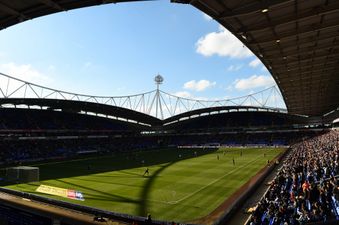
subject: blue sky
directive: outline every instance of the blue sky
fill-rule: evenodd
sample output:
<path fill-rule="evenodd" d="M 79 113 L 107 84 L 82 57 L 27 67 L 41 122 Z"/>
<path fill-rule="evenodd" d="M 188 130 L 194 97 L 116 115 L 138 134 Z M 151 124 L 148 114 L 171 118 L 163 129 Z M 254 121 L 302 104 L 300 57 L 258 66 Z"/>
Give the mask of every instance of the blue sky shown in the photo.
<path fill-rule="evenodd" d="M 150 1 L 152 2 L 111 4 L 68 11 L 34 19 L 8 28 L 0 32 L 0 72 L 15 76 L 28 81 L 67 91 L 87 94 L 112 96 L 134 94 L 155 89 L 153 78 L 159 72 L 166 80 L 160 89 L 170 93 L 186 97 L 197 97 L 207 99 L 221 99 L 241 96 L 264 89 L 275 84 L 270 74 L 249 50 L 217 23 L 190 5 L 174 4 L 167 1 Z"/>

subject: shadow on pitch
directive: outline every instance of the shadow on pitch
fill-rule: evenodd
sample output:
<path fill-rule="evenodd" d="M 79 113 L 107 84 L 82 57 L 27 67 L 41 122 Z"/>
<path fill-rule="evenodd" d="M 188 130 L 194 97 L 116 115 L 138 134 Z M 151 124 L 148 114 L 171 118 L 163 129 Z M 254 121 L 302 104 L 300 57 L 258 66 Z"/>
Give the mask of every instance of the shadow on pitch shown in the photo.
<path fill-rule="evenodd" d="M 154 172 L 151 172 L 151 175 L 144 178 L 147 178 L 147 180 L 141 192 L 140 197 L 140 205 L 139 203 L 136 213 L 137 211 L 137 215 L 142 216 L 147 216 L 149 207 L 148 206 L 149 200 L 147 199 L 150 199 L 150 195 L 152 188 L 152 186 L 155 182 L 157 178 L 165 169 L 169 167 L 175 163 L 179 161 L 179 160 L 171 162 L 170 162 L 164 165 L 160 166 L 160 168 Z"/>
<path fill-rule="evenodd" d="M 113 179 L 113 182 L 110 178 L 110 181 L 105 180 L 101 180 L 100 183 L 115 185 L 125 186 L 132 187 L 140 188 L 142 186 L 140 185 L 134 185 L 123 183 L 115 182 Z M 86 179 L 80 178 L 73 178 L 71 179 L 77 180 L 89 182 L 98 182 L 95 180 Z M 144 178 L 139 175 L 140 176 L 136 177 L 141 179 Z M 123 178 L 122 176 L 121 178 Z"/>
<path fill-rule="evenodd" d="M 97 197 L 97 198 L 101 199 L 105 199 L 105 201 L 112 201 L 125 202 L 137 204 L 139 202 L 136 200 L 111 193 L 104 192 L 97 189 L 90 188 L 85 186 L 62 180 L 57 179 L 59 180 L 56 181 L 63 183 L 67 185 L 70 185 L 74 187 L 77 187 L 82 190 L 87 191 L 96 192 L 102 194 L 100 195 L 90 194 L 90 196 Z M 106 196 L 106 198 L 102 198 L 102 196 Z M 90 198 L 92 197 L 88 197 Z"/>
<path fill-rule="evenodd" d="M 209 149 L 205 150 L 201 149 L 163 149 L 159 150 L 155 150 L 139 152 L 119 154 L 108 156 L 99 156 L 96 158 L 79 159 L 55 163 L 48 163 L 32 165 L 33 166 L 38 166 L 40 170 L 40 181 L 55 179 L 91 175 L 95 175 L 106 176 L 106 174 L 99 174 L 104 172 L 118 171 L 121 173 L 121 177 L 127 177 L 136 178 L 141 176 L 138 173 L 133 171 L 123 171 L 129 169 L 130 169 L 164 164 L 196 157 L 194 152 L 197 152 L 198 157 L 204 155 L 214 152 L 218 149 Z M 108 177 L 114 179 L 114 176 L 120 176 L 120 174 L 107 174 Z"/>

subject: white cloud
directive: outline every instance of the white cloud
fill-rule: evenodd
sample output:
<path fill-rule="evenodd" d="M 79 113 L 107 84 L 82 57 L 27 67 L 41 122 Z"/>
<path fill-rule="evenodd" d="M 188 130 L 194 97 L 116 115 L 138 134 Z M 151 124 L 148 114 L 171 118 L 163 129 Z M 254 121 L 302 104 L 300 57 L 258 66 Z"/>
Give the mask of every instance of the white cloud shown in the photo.
<path fill-rule="evenodd" d="M 259 75 L 254 75 L 250 77 L 242 79 L 238 79 L 234 82 L 235 86 L 236 89 L 240 90 L 255 89 L 253 88 L 266 87 L 272 86 L 276 83 L 275 82 L 271 76 Z"/>
<path fill-rule="evenodd" d="M 261 63 L 261 61 L 257 58 L 253 60 L 249 63 L 249 66 L 254 68 L 260 65 Z"/>
<path fill-rule="evenodd" d="M 10 76 L 18 78 L 28 82 L 39 84 L 48 84 L 52 82 L 52 79 L 46 75 L 36 69 L 30 64 L 23 64 L 19 65 L 13 62 L 8 63 L 0 64 L 0 72 L 4 73 Z"/>
<path fill-rule="evenodd" d="M 196 44 L 196 51 L 201 54 L 205 56 L 210 56 L 214 55 L 225 56 L 233 58 L 244 58 L 252 56 L 253 54 L 247 47 L 243 45 L 241 41 L 236 38 L 233 34 L 223 27 L 221 25 L 218 32 L 214 32 L 206 34 L 206 35 L 198 40 Z"/>
<path fill-rule="evenodd" d="M 204 13 L 201 14 L 203 14 L 203 18 L 208 21 L 210 21 L 214 19 L 210 16 Z"/>
<path fill-rule="evenodd" d="M 226 69 L 229 71 L 237 71 L 241 69 L 243 65 L 231 65 Z"/>
<path fill-rule="evenodd" d="M 212 82 L 207 80 L 202 80 L 198 81 L 192 80 L 185 83 L 183 88 L 185 89 L 197 91 L 202 91 L 208 88 L 212 87 L 216 85 L 216 82 Z"/>

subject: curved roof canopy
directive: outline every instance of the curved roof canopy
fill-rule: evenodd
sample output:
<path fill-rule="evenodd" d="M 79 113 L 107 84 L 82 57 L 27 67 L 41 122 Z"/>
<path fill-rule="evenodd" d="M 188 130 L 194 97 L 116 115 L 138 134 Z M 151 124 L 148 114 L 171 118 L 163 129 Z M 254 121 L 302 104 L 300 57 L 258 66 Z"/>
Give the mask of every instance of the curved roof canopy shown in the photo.
<path fill-rule="evenodd" d="M 128 122 L 134 121 L 140 125 L 146 127 L 157 127 L 180 122 L 185 120 L 192 119 L 199 117 L 204 117 L 219 114 L 225 114 L 235 112 L 255 113 L 259 114 L 264 113 L 270 113 L 276 117 L 293 118 L 307 123 L 309 118 L 296 115 L 291 115 L 273 108 L 248 107 L 244 106 L 230 106 L 212 107 L 195 110 L 176 115 L 163 120 L 157 118 L 149 115 L 132 110 L 120 107 L 97 103 L 70 100 L 50 99 L 44 99 L 28 98 L 24 99 L 20 98 L 0 98 L 0 108 L 6 108 L 9 106 L 13 106 L 16 108 L 23 108 L 20 106 L 26 106 L 31 109 L 52 110 L 61 110 L 66 112 L 77 113 L 84 112 L 88 113 L 101 114 L 105 116 L 111 116 L 116 118 L 114 119 L 120 118 Z"/>
<path fill-rule="evenodd" d="M 189 3 L 206 13 L 223 25 L 236 36 L 261 59 L 273 76 L 277 83 L 284 97 L 289 113 L 316 116 L 320 116 L 336 108 L 339 104 L 339 10 L 339 0 L 265 0 L 261 1 L 255 0 L 190 0 L 177 1 L 173 2 Z"/>
<path fill-rule="evenodd" d="M 71 112 L 82 112 L 80 111 L 88 112 L 121 118 L 125 119 L 127 121 L 132 120 L 138 123 L 152 125 L 154 126 L 163 124 L 160 119 L 132 110 L 124 108 L 113 106 L 97 103 L 67 100 L 51 99 L 34 99 L 26 98 L 28 99 L 16 98 L 0 98 L 0 106 L 2 107 L 7 104 L 17 106 L 22 105 L 43 107 L 47 107 L 52 110 L 55 109 L 59 109 Z"/>
<path fill-rule="evenodd" d="M 220 106 L 216 107 L 210 107 L 193 110 L 172 116 L 164 120 L 163 121 L 164 124 L 168 124 L 179 121 L 184 120 L 189 118 L 193 118 L 202 116 L 218 114 L 236 112 L 270 112 L 278 114 L 287 115 L 285 111 L 274 108 L 261 107 L 251 106 Z M 300 116 L 294 115 L 298 118 Z"/>
<path fill-rule="evenodd" d="M 289 113 L 313 116 L 321 116 L 337 108 L 339 103 L 339 1 L 335 0 L 240 0 L 170 0 L 174 2 L 191 4 L 212 17 L 234 34 L 261 59 L 275 79 L 284 97 Z M 66 10 L 95 5 L 109 3 L 127 2 L 131 0 L 10 0 L 0 0 L 0 28 L 2 29 L 20 22 L 37 17 Z"/>

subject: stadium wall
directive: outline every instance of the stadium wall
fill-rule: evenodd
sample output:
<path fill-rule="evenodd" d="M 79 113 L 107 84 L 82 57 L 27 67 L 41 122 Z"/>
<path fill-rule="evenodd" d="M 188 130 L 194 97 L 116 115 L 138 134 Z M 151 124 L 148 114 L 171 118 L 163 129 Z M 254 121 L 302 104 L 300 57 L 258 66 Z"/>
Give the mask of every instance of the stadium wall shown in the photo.
<path fill-rule="evenodd" d="M 45 197 L 0 187 L 0 210 L 2 206 L 9 207 L 15 210 L 24 212 L 33 216 L 44 218 L 48 221 L 49 218 L 53 223 L 45 223 L 40 225 L 54 224 L 71 225 L 83 225 L 102 224 L 95 221 L 94 217 L 98 215 L 103 216 L 107 220 L 114 221 L 116 225 L 123 224 L 131 224 L 135 222 L 140 225 L 150 224 L 146 222 L 146 217 L 135 216 L 127 214 L 118 213 L 70 203 Z M 170 225 L 173 223 L 166 221 L 152 220 L 152 224 L 157 225 Z M 13 196 L 11 197 L 4 197 L 4 195 Z M 52 210 L 49 210 L 49 206 L 52 206 Z M 62 211 L 72 213 L 67 213 L 63 214 Z M 0 214 L 0 224 L 2 219 Z M 55 223 L 54 221 L 58 221 L 60 223 Z M 34 203 L 33 205 L 27 203 Z M 62 210 L 57 210 L 59 208 Z"/>

